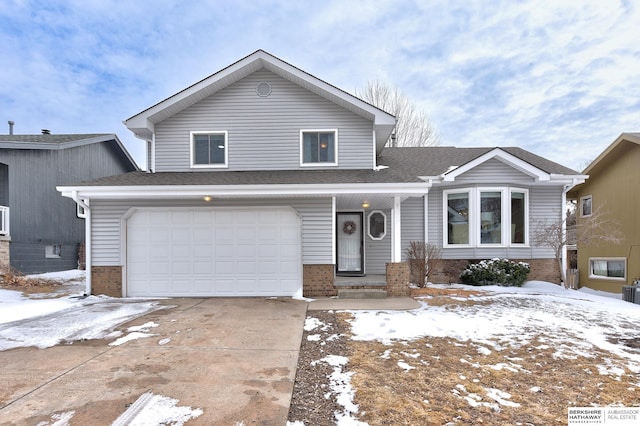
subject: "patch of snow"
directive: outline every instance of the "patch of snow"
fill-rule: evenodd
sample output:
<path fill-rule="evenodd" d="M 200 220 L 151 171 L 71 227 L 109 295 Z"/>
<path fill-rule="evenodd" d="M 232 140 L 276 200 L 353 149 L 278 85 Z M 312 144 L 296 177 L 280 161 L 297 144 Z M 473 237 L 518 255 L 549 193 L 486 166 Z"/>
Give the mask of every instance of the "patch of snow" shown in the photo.
<path fill-rule="evenodd" d="M 307 338 L 308 341 L 320 341 L 321 337 L 321 335 L 319 334 L 315 334 L 311 335 L 308 335 Z"/>
<path fill-rule="evenodd" d="M 50 419 L 54 421 L 53 423 L 47 422 L 40 422 L 35 426 L 69 426 L 69 423 L 75 414 L 75 411 L 67 411 L 69 412 L 59 413 L 53 414 Z"/>
<path fill-rule="evenodd" d="M 171 339 L 169 338 L 164 338 L 158 341 L 159 346 L 160 345 L 165 345 L 169 343 L 170 343 Z"/>
<path fill-rule="evenodd" d="M 43 279 L 53 280 L 58 281 L 82 281 L 86 280 L 86 270 L 68 270 L 64 271 L 52 272 L 37 274 L 26 275 L 26 278 Z"/>
<path fill-rule="evenodd" d="M 177 406 L 179 400 L 159 395 L 155 395 L 149 391 L 142 395 L 122 414 L 112 423 L 112 426 L 148 426 L 166 424 L 164 425 L 183 426 L 188 420 L 196 418 L 203 414 L 203 410 L 198 408 L 193 410 L 191 407 Z"/>
<path fill-rule="evenodd" d="M 132 332 L 122 337 L 121 337 L 110 343 L 109 342 L 109 346 L 118 346 L 130 341 L 135 340 L 142 338 L 151 337 L 156 335 L 142 332 Z"/>
<path fill-rule="evenodd" d="M 303 290 L 301 286 L 292 297 L 292 299 L 297 300 L 299 300 L 309 302 L 313 302 L 315 299 L 303 297 Z"/>
<path fill-rule="evenodd" d="M 509 400 L 512 395 L 506 392 L 493 388 L 486 389 L 488 397 L 494 400 L 500 404 L 500 405 L 512 407 L 520 407 L 520 404 Z"/>
<path fill-rule="evenodd" d="M 417 368 L 410 365 L 403 361 L 398 361 L 397 365 L 401 368 L 405 370 L 405 372 L 407 372 L 411 370 Z"/>
<path fill-rule="evenodd" d="M 307 331 L 312 331 L 321 326 L 322 331 L 322 327 L 326 327 L 326 324 L 324 323 L 320 320 L 316 318 L 312 317 L 307 317 L 305 320 L 304 326 L 304 330 Z"/>
<path fill-rule="evenodd" d="M 20 347 L 34 346 L 40 348 L 46 348 L 65 342 L 80 340 L 104 338 L 109 335 L 113 336 L 113 329 L 121 324 L 152 311 L 166 308 L 155 301 L 134 301 L 126 299 L 116 299 L 104 297 L 90 296 L 84 299 L 66 298 L 43 300 L 35 300 L 23 297 L 17 297 L 14 292 L 0 290 L 0 351 Z"/>
<path fill-rule="evenodd" d="M 509 346 L 517 347 L 528 346 L 539 349 L 554 348 L 556 358 L 570 359 L 580 356 L 593 356 L 594 349 L 612 353 L 626 360 L 626 367 L 636 373 L 640 372 L 640 352 L 619 342 L 610 336 L 640 337 L 640 306 L 602 295 L 566 289 L 555 284 L 532 280 L 521 287 L 486 286 L 481 288 L 484 294 L 469 297 L 478 305 L 464 305 L 430 306 L 425 302 L 420 302 L 422 307 L 409 311 L 353 311 L 350 323 L 353 340 L 379 341 L 385 344 L 410 341 L 424 337 L 449 337 L 461 342 L 472 342 L 477 345 L 480 353 L 492 350 L 502 350 Z M 478 287 L 457 284 L 452 286 L 443 286 L 479 291 Z M 616 374 L 615 370 L 607 368 L 610 373 Z"/>
<path fill-rule="evenodd" d="M 478 352 L 483 355 L 489 355 L 493 352 L 491 350 L 483 346 L 478 346 L 477 349 Z"/>
<path fill-rule="evenodd" d="M 305 426 L 305 423 L 301 421 L 297 421 L 291 422 L 292 421 L 287 421 L 286 426 Z"/>
<path fill-rule="evenodd" d="M 529 391 L 532 393 L 541 393 L 542 391 L 542 389 L 541 388 L 537 386 L 534 386 L 529 389 Z"/>

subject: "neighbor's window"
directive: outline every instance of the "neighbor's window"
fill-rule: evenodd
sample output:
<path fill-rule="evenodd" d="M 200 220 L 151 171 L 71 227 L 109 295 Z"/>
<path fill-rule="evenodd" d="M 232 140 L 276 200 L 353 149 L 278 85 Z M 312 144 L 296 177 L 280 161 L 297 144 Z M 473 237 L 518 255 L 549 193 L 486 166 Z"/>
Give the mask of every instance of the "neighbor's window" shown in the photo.
<path fill-rule="evenodd" d="M 385 237 L 386 233 L 386 218 L 385 214 L 380 211 L 374 211 L 369 214 L 368 219 L 368 230 L 370 238 L 374 240 L 381 240 Z"/>
<path fill-rule="evenodd" d="M 581 216 L 591 216 L 592 212 L 592 196 L 590 195 L 581 198 Z"/>
<path fill-rule="evenodd" d="M 523 245 L 528 243 L 528 190 L 504 187 L 494 188 L 467 188 L 463 190 L 456 190 L 444 191 L 446 245 L 468 245 L 472 246 L 493 245 Z"/>
<path fill-rule="evenodd" d="M 470 244 L 469 231 L 469 201 L 470 195 L 468 191 L 457 193 L 446 193 L 447 219 L 447 244 Z"/>
<path fill-rule="evenodd" d="M 606 278 L 620 280 L 626 280 L 626 258 L 589 258 L 590 278 L 602 279 Z"/>
<path fill-rule="evenodd" d="M 60 258 L 61 256 L 61 245 L 55 244 L 56 245 L 51 245 L 45 246 L 45 258 Z"/>
<path fill-rule="evenodd" d="M 84 208 L 79 204 L 76 204 L 77 208 L 77 209 L 76 213 L 78 218 L 82 218 L 82 219 L 86 218 L 86 212 Z"/>
<path fill-rule="evenodd" d="M 192 167 L 198 168 L 223 167 L 227 167 L 227 131 L 222 132 L 191 132 L 191 158 Z"/>
<path fill-rule="evenodd" d="M 337 144 L 337 130 L 301 130 L 301 165 L 333 165 L 337 164 L 336 158 Z"/>

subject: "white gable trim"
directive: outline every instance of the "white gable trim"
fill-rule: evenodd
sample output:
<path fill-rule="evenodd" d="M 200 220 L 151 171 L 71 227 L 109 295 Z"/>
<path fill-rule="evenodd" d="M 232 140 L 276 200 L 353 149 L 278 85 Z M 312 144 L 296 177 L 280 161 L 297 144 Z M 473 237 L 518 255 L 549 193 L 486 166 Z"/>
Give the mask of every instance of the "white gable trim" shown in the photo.
<path fill-rule="evenodd" d="M 372 121 L 377 134 L 376 146 L 379 153 L 382 149 L 395 125 L 396 121 L 394 116 L 304 71 L 262 50 L 258 50 L 248 56 L 137 114 L 124 121 L 125 126 L 139 138 L 149 141 L 154 131 L 154 125 L 176 114 L 209 96 L 262 68 L 266 69 L 354 113 Z"/>
<path fill-rule="evenodd" d="M 533 178 L 538 182 L 547 182 L 551 180 L 551 175 L 499 148 L 496 148 L 463 165 L 448 171 L 441 175 L 442 182 L 453 182 L 459 176 L 467 172 L 491 159 L 496 159 Z"/>

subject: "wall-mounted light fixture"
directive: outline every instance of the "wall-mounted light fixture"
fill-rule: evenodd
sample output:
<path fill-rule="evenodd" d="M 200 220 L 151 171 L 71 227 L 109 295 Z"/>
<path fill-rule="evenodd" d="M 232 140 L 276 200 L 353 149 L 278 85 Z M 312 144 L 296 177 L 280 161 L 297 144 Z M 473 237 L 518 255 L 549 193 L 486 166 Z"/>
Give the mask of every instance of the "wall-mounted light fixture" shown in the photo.
<path fill-rule="evenodd" d="M 208 195 L 207 195 L 203 197 L 203 199 L 205 202 L 209 202 L 212 201 L 212 197 Z"/>
<path fill-rule="evenodd" d="M 368 201 L 363 201 L 361 207 L 362 205 L 362 208 L 366 209 L 370 207 L 370 205 Z"/>

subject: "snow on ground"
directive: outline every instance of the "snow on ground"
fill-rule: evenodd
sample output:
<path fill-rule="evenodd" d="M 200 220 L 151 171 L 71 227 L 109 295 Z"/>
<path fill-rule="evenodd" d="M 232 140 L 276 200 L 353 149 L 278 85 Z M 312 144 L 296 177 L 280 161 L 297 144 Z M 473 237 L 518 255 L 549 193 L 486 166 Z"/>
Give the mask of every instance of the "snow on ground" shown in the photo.
<path fill-rule="evenodd" d="M 479 345 L 479 351 L 501 350 L 510 345 L 543 345 L 556 348 L 555 357 L 571 359 L 580 356 L 590 357 L 593 350 L 598 349 L 620 356 L 627 361 L 627 367 L 634 372 L 640 372 L 640 352 L 619 342 L 618 338 L 635 339 L 640 338 L 640 306 L 588 291 L 567 290 L 554 284 L 539 282 L 530 282 L 521 287 L 481 287 L 490 294 L 470 297 L 477 303 L 472 305 L 423 306 L 417 310 L 396 312 L 380 311 L 355 311 L 351 323 L 354 340 L 375 340 L 385 343 L 393 341 L 406 341 L 424 337 L 449 337 L 462 341 L 472 341 Z M 455 287 L 478 290 L 478 288 L 459 285 Z M 618 370 L 605 366 L 607 370 L 615 374 Z M 541 332 L 545 335 L 542 342 L 539 336 Z"/>
<path fill-rule="evenodd" d="M 0 351 L 20 347 L 34 346 L 40 348 L 47 348 L 63 342 L 70 342 L 75 340 L 94 339 L 109 337 L 120 337 L 122 333 L 112 333 L 113 328 L 151 311 L 166 308 L 154 300 L 121 299 L 95 296 L 83 297 L 84 285 L 84 271 L 73 270 L 30 276 L 67 282 L 59 287 L 74 289 L 80 293 L 54 299 L 55 294 L 24 295 L 18 291 L 0 289 Z M 129 330 L 133 334 L 129 339 L 151 336 L 146 330 Z M 121 339 L 127 339 L 126 335 Z"/>
<path fill-rule="evenodd" d="M 479 353 L 486 354 L 513 345 L 541 345 L 557 349 L 554 356 L 570 359 L 580 356 L 591 357 L 594 350 L 598 349 L 620 356 L 632 372 L 640 372 L 640 351 L 626 346 L 617 339 L 636 339 L 640 337 L 640 306 L 622 301 L 619 295 L 587 289 L 567 290 L 555 284 L 534 281 L 526 283 L 522 288 L 493 286 L 480 288 L 462 285 L 437 285 L 433 287 L 485 290 L 488 294 L 470 297 L 477 304 L 467 305 L 430 306 L 423 302 L 421 308 L 409 311 L 352 311 L 351 332 L 354 340 L 379 341 L 386 344 L 396 341 L 409 341 L 424 337 L 448 337 L 463 342 L 473 342 Z M 332 381 L 332 391 L 342 396 L 344 411 L 340 419 L 342 424 L 361 424 L 352 415 L 357 413 L 357 406 L 352 405 L 353 391 L 350 386 L 349 373 L 340 368 L 346 360 L 341 360 L 335 371 L 343 379 Z M 518 406 L 516 402 L 510 401 L 511 395 L 498 389 L 488 388 L 484 390 L 492 402 L 484 402 L 480 396 L 469 392 L 460 384 L 454 391 L 456 395 L 467 400 L 471 406 L 486 405 L 498 410 L 500 406 Z M 418 359 L 420 355 L 402 352 L 406 358 L 398 363 L 399 371 L 409 373 L 418 363 L 425 363 Z M 608 359 L 599 368 L 600 374 L 617 376 L 623 373 L 623 369 Z M 518 358 L 507 358 L 507 362 L 491 366 L 494 370 L 507 369 L 515 372 L 523 371 Z M 304 330 L 311 331 L 324 325 L 314 318 L 308 318 Z M 389 358 L 392 350 L 387 350 L 381 357 Z M 539 392 L 539 388 L 533 387 L 530 392 Z M 327 357 L 317 362 L 329 362 Z"/>

